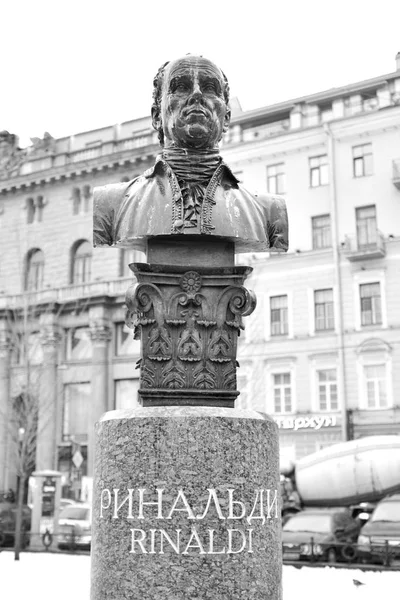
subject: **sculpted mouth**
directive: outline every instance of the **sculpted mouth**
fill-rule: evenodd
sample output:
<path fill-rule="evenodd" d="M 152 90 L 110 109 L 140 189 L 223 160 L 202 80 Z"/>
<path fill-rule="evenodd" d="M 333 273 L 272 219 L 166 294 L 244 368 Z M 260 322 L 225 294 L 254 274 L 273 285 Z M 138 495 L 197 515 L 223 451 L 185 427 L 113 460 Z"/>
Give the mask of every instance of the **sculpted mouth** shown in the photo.
<path fill-rule="evenodd" d="M 192 108 L 194 109 L 189 109 L 186 111 L 186 115 L 199 115 L 206 116 L 207 114 L 205 110 L 198 108 Z"/>

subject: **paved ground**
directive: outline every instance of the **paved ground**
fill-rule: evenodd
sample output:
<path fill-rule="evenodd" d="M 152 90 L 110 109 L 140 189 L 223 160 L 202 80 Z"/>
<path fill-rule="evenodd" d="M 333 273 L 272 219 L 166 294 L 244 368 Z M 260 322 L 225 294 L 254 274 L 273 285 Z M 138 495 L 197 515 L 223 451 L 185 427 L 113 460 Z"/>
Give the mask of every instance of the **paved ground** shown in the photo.
<path fill-rule="evenodd" d="M 20 561 L 15 561 L 12 551 L 2 551 L 0 555 L 0 566 L 1 598 L 12 600 L 90 600 L 90 557 L 83 555 L 32 553 L 22 553 Z M 380 597 L 390 600 L 396 600 L 400 593 L 400 572 L 363 572 L 359 570 L 335 569 L 331 567 L 319 568 L 297 568 L 290 566 L 283 566 L 283 600 L 338 600 L 376 600 Z M 360 581 L 365 585 L 355 586 L 352 580 Z M 154 600 L 150 598 L 142 600 Z"/>

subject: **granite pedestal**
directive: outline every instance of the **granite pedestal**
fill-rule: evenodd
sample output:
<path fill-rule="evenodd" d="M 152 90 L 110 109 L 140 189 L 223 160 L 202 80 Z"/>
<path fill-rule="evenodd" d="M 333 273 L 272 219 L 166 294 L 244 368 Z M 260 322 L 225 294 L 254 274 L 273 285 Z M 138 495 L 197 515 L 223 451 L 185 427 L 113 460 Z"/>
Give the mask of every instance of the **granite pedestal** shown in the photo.
<path fill-rule="evenodd" d="M 97 423 L 93 499 L 92 567 L 91 600 L 281 600 L 281 560 L 278 437 L 277 426 L 269 416 L 258 412 L 214 407 L 153 407 L 109 412 Z"/>

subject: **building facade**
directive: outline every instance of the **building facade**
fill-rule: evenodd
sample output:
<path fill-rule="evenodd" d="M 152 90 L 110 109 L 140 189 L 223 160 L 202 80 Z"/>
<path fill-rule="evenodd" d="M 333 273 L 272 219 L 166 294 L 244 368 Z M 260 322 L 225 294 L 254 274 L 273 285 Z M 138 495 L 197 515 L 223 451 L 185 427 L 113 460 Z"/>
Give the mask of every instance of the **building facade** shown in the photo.
<path fill-rule="evenodd" d="M 257 254 L 238 255 L 238 262 L 255 268 L 246 285 L 257 293 L 258 306 L 239 341 L 238 406 L 268 412 L 274 416 L 280 429 L 282 454 L 294 459 L 341 440 L 373 434 L 400 432 L 400 149 L 400 56 L 394 73 L 249 112 L 236 111 L 220 152 L 237 176 L 252 192 L 266 191 L 285 195 L 290 221 L 290 250 L 287 255 Z M 92 475 L 93 424 L 105 410 L 137 406 L 139 344 L 124 324 L 124 294 L 134 280 L 128 264 L 146 259 L 141 253 L 125 250 L 92 248 L 92 190 L 96 185 L 129 180 L 150 167 L 159 151 L 156 133 L 151 130 L 150 117 L 57 140 L 47 134 L 27 149 L 19 150 L 16 137 L 5 132 L 0 133 L 0 221 L 2 226 L 0 276 L 0 409 L 2 430 L 0 441 L 0 489 L 16 486 L 7 413 L 11 400 L 33 385 L 41 403 L 36 454 L 36 469 L 51 468 L 63 471 L 64 493 L 82 495 L 82 478 Z M 31 385 L 26 377 L 27 368 L 37 376 Z"/>

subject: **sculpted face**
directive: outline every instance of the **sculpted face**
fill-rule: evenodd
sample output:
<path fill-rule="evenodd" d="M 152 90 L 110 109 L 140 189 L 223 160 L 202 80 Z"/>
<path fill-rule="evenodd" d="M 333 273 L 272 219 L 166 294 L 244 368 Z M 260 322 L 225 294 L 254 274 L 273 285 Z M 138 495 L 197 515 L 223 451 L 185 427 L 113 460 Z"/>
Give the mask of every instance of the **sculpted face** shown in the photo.
<path fill-rule="evenodd" d="M 226 104 L 224 96 L 224 80 L 221 70 L 209 60 L 196 56 L 188 56 L 167 64 L 163 85 L 159 126 L 163 127 L 164 137 L 164 144 L 166 148 L 173 146 L 186 148 L 209 149 L 216 148 L 219 141 L 229 125 L 230 111 Z"/>

